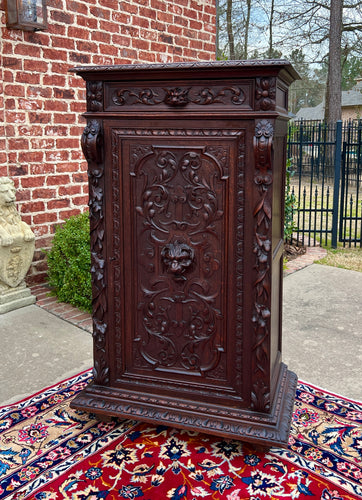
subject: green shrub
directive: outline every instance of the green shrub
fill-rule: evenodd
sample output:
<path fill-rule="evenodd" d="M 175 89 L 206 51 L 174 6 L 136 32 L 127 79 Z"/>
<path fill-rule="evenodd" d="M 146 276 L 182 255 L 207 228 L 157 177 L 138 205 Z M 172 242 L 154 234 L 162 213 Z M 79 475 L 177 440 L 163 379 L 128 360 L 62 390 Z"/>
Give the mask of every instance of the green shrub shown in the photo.
<path fill-rule="evenodd" d="M 91 275 L 90 271 L 91 265 L 89 223 L 89 215 L 87 212 L 71 217 L 63 224 L 56 229 L 51 249 L 47 252 L 48 274 L 49 284 L 52 289 L 52 293 L 57 296 L 59 301 L 65 302 L 84 310 L 91 312 Z"/>
<path fill-rule="evenodd" d="M 292 169 L 292 162 L 288 158 L 286 168 L 286 176 L 285 199 L 285 204 L 284 237 L 285 240 L 289 240 L 294 232 L 298 229 L 294 221 L 294 215 L 297 208 L 297 199 L 291 188 L 290 182 L 291 178 L 294 174 L 294 172 Z"/>

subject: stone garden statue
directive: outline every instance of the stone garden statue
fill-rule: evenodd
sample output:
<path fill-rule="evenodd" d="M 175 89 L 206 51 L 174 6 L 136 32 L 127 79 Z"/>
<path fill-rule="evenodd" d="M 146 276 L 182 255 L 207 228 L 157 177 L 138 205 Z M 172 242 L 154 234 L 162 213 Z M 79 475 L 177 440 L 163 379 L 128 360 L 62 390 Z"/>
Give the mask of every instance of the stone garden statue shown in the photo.
<path fill-rule="evenodd" d="M 33 259 L 35 244 L 35 237 L 29 226 L 22 220 L 16 209 L 15 202 L 16 198 L 15 196 L 16 190 L 13 181 L 7 177 L 0 177 L 0 314 L 34 303 L 35 299 L 25 285 L 24 279 Z"/>

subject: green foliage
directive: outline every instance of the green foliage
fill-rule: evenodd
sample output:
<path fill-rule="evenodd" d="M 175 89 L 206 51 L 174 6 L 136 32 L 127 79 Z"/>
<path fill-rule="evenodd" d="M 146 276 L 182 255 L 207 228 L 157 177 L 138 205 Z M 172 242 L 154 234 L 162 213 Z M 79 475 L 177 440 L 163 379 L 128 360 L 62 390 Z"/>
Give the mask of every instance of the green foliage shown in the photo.
<path fill-rule="evenodd" d="M 89 215 L 87 212 L 69 218 L 63 226 L 59 226 L 56 230 L 51 249 L 47 252 L 48 274 L 49 284 L 59 301 L 65 302 L 84 310 L 91 312 L 91 275 L 90 270 L 91 266 L 90 243 L 89 220 Z"/>
<path fill-rule="evenodd" d="M 353 88 L 357 83 L 357 79 L 361 77 L 362 71 L 362 62 L 361 58 L 354 55 L 349 55 L 348 58 L 342 59 L 342 90 L 349 90 Z"/>
<path fill-rule="evenodd" d="M 286 240 L 290 238 L 292 234 L 297 228 L 294 221 L 294 214 L 297 207 L 297 199 L 294 193 L 291 188 L 290 182 L 291 178 L 294 174 L 294 172 L 292 169 L 292 162 L 288 158 L 286 168 L 286 177 L 285 200 L 285 210 L 284 233 L 284 239 Z"/>

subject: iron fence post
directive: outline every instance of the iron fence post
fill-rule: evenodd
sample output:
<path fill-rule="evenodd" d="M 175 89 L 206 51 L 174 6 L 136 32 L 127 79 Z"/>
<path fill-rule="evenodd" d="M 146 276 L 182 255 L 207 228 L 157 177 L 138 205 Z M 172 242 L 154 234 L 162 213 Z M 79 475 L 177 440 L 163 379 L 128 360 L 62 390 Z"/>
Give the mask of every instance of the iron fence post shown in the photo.
<path fill-rule="evenodd" d="M 333 203 L 332 226 L 332 248 L 337 248 L 338 221 L 339 194 L 340 182 L 341 169 L 342 137 L 342 121 L 338 120 L 336 124 L 335 156 L 334 161 L 334 180 Z"/>

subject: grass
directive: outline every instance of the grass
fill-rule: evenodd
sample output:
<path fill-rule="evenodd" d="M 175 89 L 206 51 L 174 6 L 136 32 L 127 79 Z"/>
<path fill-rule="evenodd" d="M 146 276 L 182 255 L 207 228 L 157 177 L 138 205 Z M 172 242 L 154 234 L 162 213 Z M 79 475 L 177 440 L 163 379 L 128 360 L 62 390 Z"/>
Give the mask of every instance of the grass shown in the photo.
<path fill-rule="evenodd" d="M 303 181 L 299 189 L 298 179 L 293 179 L 291 183 L 298 201 L 297 204 L 299 212 L 297 208 L 294 215 L 294 222 L 302 231 L 303 227 L 307 230 L 309 229 L 320 228 L 310 233 L 310 238 L 319 241 L 322 245 L 331 246 L 332 215 L 333 201 L 333 186 L 329 186 L 329 193 L 327 198 L 327 191 L 328 187 L 327 183 L 323 189 L 321 184 L 315 183 L 311 185 Z M 358 198 L 355 187 L 349 187 L 347 198 L 344 209 L 347 219 L 343 228 L 343 236 L 348 244 L 349 236 L 352 240 L 361 238 L 361 229 L 362 203 L 360 198 L 357 205 Z M 309 238 L 308 233 L 305 233 L 305 240 L 308 244 Z M 305 197 L 303 194 L 304 189 L 306 189 Z M 350 222 L 349 218 L 353 219 Z M 326 229 L 329 232 L 325 233 Z"/>
<path fill-rule="evenodd" d="M 315 263 L 325 265 L 357 271 L 362 272 L 362 248 L 339 248 L 337 249 L 327 249 L 327 256 L 315 262 Z"/>

